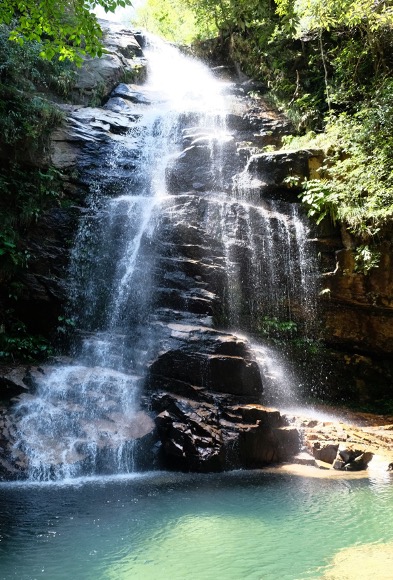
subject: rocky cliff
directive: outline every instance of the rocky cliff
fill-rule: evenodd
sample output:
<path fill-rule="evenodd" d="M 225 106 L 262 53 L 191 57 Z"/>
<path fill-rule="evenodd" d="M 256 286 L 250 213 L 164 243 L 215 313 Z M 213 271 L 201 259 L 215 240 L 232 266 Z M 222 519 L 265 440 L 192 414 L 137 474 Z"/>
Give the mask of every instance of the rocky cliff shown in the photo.
<path fill-rule="evenodd" d="M 265 255 L 258 248 L 269 246 L 269 237 L 290 236 L 299 183 L 311 175 L 321 161 L 319 152 L 305 151 L 287 152 L 262 150 L 267 145 L 279 147 L 282 135 L 289 131 L 289 124 L 254 94 L 252 84 L 231 82 L 227 90 L 234 109 L 228 116 L 225 140 L 212 140 L 208 127 L 195 131 L 192 117 L 185 119 L 179 138 L 179 150 L 166 171 L 166 182 L 171 198 L 165 206 L 155 240 L 141 240 L 154 258 L 148 299 L 154 315 L 148 320 L 155 353 L 149 361 L 140 410 L 148 428 L 130 434 L 130 440 L 138 441 L 137 464 L 206 471 L 238 467 L 256 467 L 289 459 L 299 450 L 299 433 L 278 411 L 263 406 L 263 377 L 249 342 L 227 330 L 235 323 L 255 335 L 281 322 L 261 314 L 282 275 L 273 263 L 261 267 L 274 274 L 274 283 L 256 295 L 247 281 L 254 256 L 262 263 Z M 150 96 L 142 89 L 147 67 L 142 53 L 143 38 L 113 25 L 106 35 L 108 52 L 103 59 L 88 59 L 79 74 L 71 105 L 61 105 L 66 114 L 65 122 L 52 135 L 51 163 L 61 172 L 68 207 L 48 211 L 28 233 L 28 245 L 34 256 L 24 281 L 26 289 L 17 306 L 25 319 L 39 331 L 49 333 L 63 313 L 68 289 L 70 254 L 79 221 L 95 222 L 87 197 L 120 195 L 129 187 L 138 187 L 141 176 L 135 172 L 140 153 L 137 137 L 140 112 L 134 105 L 150 106 Z M 390 354 L 393 347 L 390 298 L 392 275 L 389 248 L 384 248 L 381 267 L 366 275 L 355 272 L 352 248 L 348 236 L 325 222 L 304 240 L 316 258 L 312 268 L 320 269 L 319 282 L 321 297 L 314 310 L 319 314 L 306 340 L 322 340 L 330 349 L 298 356 L 303 368 L 305 396 L 312 394 L 335 401 L 366 401 L 373 398 L 391 399 Z M 50 368 L 44 367 L 14 371 L 6 368 L 0 383 L 5 401 L 0 426 L 2 472 L 5 477 L 24 477 L 29 459 L 19 447 L 16 431 L 24 397 L 31 397 Z M 245 209 L 236 201 L 217 201 L 213 192 L 240 191 L 262 210 L 248 218 L 274 224 L 257 239 L 248 237 Z M 304 280 L 312 280 L 300 269 L 282 309 L 299 328 L 307 329 L 311 311 L 307 299 L 293 298 Z M 102 442 L 118 424 L 127 426 L 128 418 L 101 408 Z M 237 269 L 237 279 L 245 283 L 241 291 L 228 287 L 227 260 Z M 223 236 L 222 223 L 230 224 L 233 232 L 229 247 Z M 74 461 L 84 463 L 84 443 Z M 125 135 L 135 137 L 134 142 L 122 143 Z M 100 458 L 104 462 L 106 450 L 104 442 Z M 187 210 L 187 223 L 178 217 Z M 289 247 L 288 256 L 295 256 L 295 249 Z M 220 167 L 213 161 L 219 155 Z M 239 183 L 246 177 L 247 187 Z M 205 217 L 216 216 L 213 222 Z"/>

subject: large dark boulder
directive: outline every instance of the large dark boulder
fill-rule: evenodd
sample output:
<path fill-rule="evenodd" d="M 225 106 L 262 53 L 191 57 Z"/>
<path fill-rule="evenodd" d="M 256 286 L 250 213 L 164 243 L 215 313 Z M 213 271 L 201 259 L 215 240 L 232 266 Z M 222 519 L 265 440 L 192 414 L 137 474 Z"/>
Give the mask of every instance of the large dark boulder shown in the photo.
<path fill-rule="evenodd" d="M 160 353 L 150 366 L 147 382 L 148 387 L 151 391 L 164 389 L 190 398 L 190 393 L 194 393 L 194 397 L 201 400 L 211 400 L 214 393 L 222 393 L 238 397 L 242 400 L 256 402 L 260 400 L 263 388 L 258 365 L 252 358 L 251 352 L 247 341 L 230 334 L 214 330 L 210 328 L 188 324 L 176 324 L 172 323 L 164 329 L 166 350 Z"/>
<path fill-rule="evenodd" d="M 246 467 L 260 467 L 289 459 L 298 452 L 300 443 L 299 434 L 295 428 L 286 426 L 285 421 L 278 411 L 257 405 L 229 405 L 223 401 L 213 404 L 194 401 L 166 393 L 161 393 L 153 397 L 153 409 L 157 412 L 156 423 L 161 443 L 161 461 L 163 466 L 190 471 L 220 471 L 226 469 Z"/>

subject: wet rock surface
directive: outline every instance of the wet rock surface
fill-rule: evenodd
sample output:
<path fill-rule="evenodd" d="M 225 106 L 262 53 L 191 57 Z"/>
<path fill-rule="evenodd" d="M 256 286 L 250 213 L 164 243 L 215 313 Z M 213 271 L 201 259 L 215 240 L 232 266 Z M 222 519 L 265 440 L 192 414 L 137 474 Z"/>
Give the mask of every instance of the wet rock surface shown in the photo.
<path fill-rule="evenodd" d="M 109 369 L 85 367 L 79 365 L 61 366 L 44 365 L 40 367 L 19 367 L 0 377 L 0 386 L 3 397 L 3 405 L 0 409 L 0 478 L 5 479 L 24 479 L 29 476 L 51 479 L 55 472 L 61 472 L 63 476 L 94 473 L 103 474 L 112 473 L 117 462 L 123 460 L 127 466 L 133 465 L 139 469 L 148 469 L 153 463 L 153 447 L 156 442 L 155 424 L 150 415 L 138 407 L 124 408 L 124 392 L 128 391 L 128 399 L 135 397 L 139 378 Z M 36 463 L 36 453 L 44 448 L 47 464 Z M 51 404 L 45 403 L 43 396 L 47 388 L 52 391 Z M 37 413 L 43 415 L 37 425 Z M 34 448 L 34 455 L 29 450 L 30 443 Z M 74 440 L 70 439 L 70 432 L 74 433 Z"/>
<path fill-rule="evenodd" d="M 260 467 L 288 459 L 299 449 L 299 434 L 296 428 L 288 427 L 285 421 L 277 410 L 269 409 L 257 404 L 241 405 L 230 405 L 223 396 L 212 404 L 199 402 L 166 393 L 158 393 L 152 400 L 153 407 L 158 413 L 156 421 L 159 436 L 162 443 L 161 460 L 165 467 L 197 471 L 218 471 L 243 467 L 250 468 Z"/>

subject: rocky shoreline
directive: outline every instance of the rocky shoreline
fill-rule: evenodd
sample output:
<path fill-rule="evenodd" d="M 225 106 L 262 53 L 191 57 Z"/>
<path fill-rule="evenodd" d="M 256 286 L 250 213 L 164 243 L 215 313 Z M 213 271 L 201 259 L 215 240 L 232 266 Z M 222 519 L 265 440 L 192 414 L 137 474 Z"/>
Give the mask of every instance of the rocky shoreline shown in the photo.
<path fill-rule="evenodd" d="M 238 402 L 234 396 L 199 390 L 199 401 L 194 393 L 193 399 L 169 392 L 155 390 L 143 403 L 132 431 L 132 438 L 138 442 L 139 468 L 145 469 L 153 467 L 205 472 L 244 468 L 265 468 L 270 465 L 283 464 L 279 469 L 306 476 L 367 476 L 367 468 L 387 472 L 393 459 L 393 417 L 336 410 L 333 416 L 320 409 L 303 409 L 292 412 L 276 410 L 255 402 Z M 5 405 L 0 410 L 0 472 L 5 479 L 24 477 L 27 461 L 20 450 L 15 454 L 17 416 L 10 412 Z M 53 371 L 53 366 L 32 367 L 20 366 L 14 369 L 4 368 L 0 378 L 2 392 L 8 392 L 12 406 L 19 405 L 33 396 L 45 376 Z M 127 427 L 128 419 L 117 414 L 113 428 Z M 103 409 L 104 432 L 108 434 L 109 414 Z M 158 456 L 153 450 L 161 442 Z M 76 375 L 81 372 L 80 367 L 75 366 Z"/>
<path fill-rule="evenodd" d="M 391 470 L 390 465 L 393 460 L 393 417 L 387 416 L 352 412 L 336 409 L 334 415 L 317 418 L 321 415 L 320 411 L 307 413 L 306 408 L 301 415 L 293 415 L 287 414 L 286 418 L 300 430 L 302 440 L 300 453 L 294 456 L 293 463 L 299 465 L 316 467 L 322 470 L 346 472 L 347 473 L 362 471 L 367 469 L 370 464 L 372 468 L 378 464 L 378 468 L 387 471 Z"/>

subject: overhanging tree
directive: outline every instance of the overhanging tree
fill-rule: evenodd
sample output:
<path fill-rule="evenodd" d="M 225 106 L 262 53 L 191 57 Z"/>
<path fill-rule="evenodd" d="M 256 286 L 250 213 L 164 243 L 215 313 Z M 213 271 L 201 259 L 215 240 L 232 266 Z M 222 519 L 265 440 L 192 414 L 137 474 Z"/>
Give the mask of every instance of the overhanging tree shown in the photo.
<path fill-rule="evenodd" d="M 124 7 L 131 4 L 131 0 L 67 0 L 63 1 L 53 0 L 0 0 L 0 22 L 11 27 L 10 39 L 22 45 L 26 41 L 39 41 L 42 45 L 41 56 L 49 60 L 57 56 L 61 60 L 69 59 L 79 63 L 83 55 L 100 56 L 103 50 L 101 41 L 102 31 L 93 10 L 100 5 L 107 12 L 114 12 L 118 6 Z"/>

